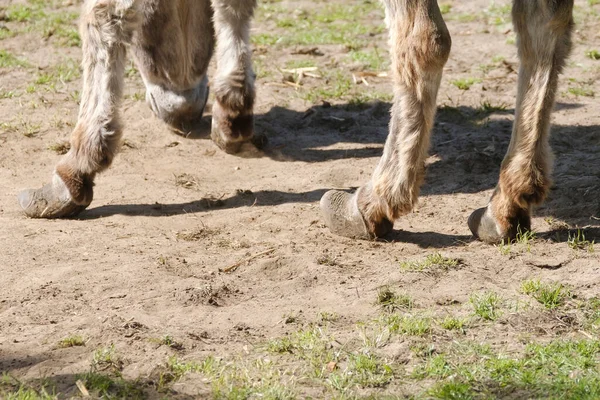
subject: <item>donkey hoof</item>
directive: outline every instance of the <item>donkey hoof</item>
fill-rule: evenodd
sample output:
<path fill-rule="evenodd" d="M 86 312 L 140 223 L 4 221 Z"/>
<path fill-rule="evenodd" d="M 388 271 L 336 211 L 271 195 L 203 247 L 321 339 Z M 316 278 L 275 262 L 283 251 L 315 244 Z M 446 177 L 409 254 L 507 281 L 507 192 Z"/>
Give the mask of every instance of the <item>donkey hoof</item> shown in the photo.
<path fill-rule="evenodd" d="M 376 229 L 370 230 L 361 213 L 358 207 L 357 198 L 357 194 L 350 194 L 346 192 L 333 190 L 325 193 L 320 201 L 320 205 L 326 224 L 332 233 L 342 236 L 359 239 L 371 240 L 383 236 L 393 229 L 393 225 L 389 220 L 385 219 L 374 227 Z"/>
<path fill-rule="evenodd" d="M 216 145 L 222 150 L 228 154 L 235 154 L 239 153 L 241 149 L 244 142 L 240 141 L 230 141 L 224 140 L 220 134 L 213 128 L 211 131 L 211 138 Z"/>
<path fill-rule="evenodd" d="M 262 134 L 255 134 L 251 139 L 251 143 L 259 150 L 264 150 L 268 145 L 268 139 L 266 135 Z"/>
<path fill-rule="evenodd" d="M 213 104 L 213 112 L 211 132 L 211 137 L 215 144 L 227 153 L 232 154 L 238 153 L 241 149 L 243 143 L 251 141 L 254 134 L 254 118 L 252 113 L 234 113 L 225 109 L 218 101 Z"/>
<path fill-rule="evenodd" d="M 468 220 L 468 225 L 473 235 L 477 238 L 487 243 L 499 243 L 503 238 L 499 233 L 495 222 L 493 218 L 488 212 L 488 208 L 484 207 L 476 210 L 471 214 Z"/>
<path fill-rule="evenodd" d="M 489 207 L 486 207 L 475 210 L 468 219 L 468 225 L 473 235 L 477 238 L 489 244 L 496 244 L 506 240 L 512 240 L 521 232 L 525 232 L 531 230 L 531 220 L 528 213 L 522 209 L 516 216 L 512 217 L 507 220 L 506 228 L 502 229 L 500 225 L 493 216 Z"/>
<path fill-rule="evenodd" d="M 73 202 L 70 196 L 61 196 L 56 192 L 56 188 L 50 183 L 39 189 L 31 189 L 22 191 L 18 196 L 19 203 L 25 215 L 31 218 L 48 218 L 46 219 L 71 217 L 77 215 L 87 207 L 87 205 L 79 205 Z"/>

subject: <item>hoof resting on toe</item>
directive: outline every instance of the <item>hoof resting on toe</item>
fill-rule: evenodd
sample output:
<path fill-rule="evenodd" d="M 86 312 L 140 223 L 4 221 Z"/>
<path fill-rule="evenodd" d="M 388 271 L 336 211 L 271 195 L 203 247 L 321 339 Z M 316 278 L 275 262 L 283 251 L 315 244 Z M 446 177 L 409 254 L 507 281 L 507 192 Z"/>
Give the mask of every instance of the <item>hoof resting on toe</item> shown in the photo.
<path fill-rule="evenodd" d="M 482 241 L 491 244 L 496 244 L 500 243 L 504 240 L 511 240 L 515 238 L 519 232 L 525 232 L 531 230 L 531 220 L 528 213 L 522 209 L 516 216 L 508 219 L 508 229 L 501 230 L 500 225 L 493 216 L 489 207 L 476 209 L 470 216 L 468 220 L 468 225 L 473 235 Z"/>
<path fill-rule="evenodd" d="M 211 132 L 211 137 L 215 144 L 227 153 L 232 154 L 238 153 L 241 149 L 243 143 L 251 142 L 254 134 L 254 117 L 251 110 L 240 112 L 234 112 L 225 108 L 217 101 L 213 105 L 213 110 Z"/>
<path fill-rule="evenodd" d="M 333 190 L 325 193 L 321 199 L 320 205 L 326 224 L 333 233 L 342 236 L 353 238 L 370 240 L 383 236 L 393 229 L 393 223 L 386 219 L 380 223 L 376 225 L 374 230 L 370 230 L 361 213 L 358 207 L 357 198 L 357 194 L 350 194 L 346 192 Z"/>
<path fill-rule="evenodd" d="M 484 207 L 476 210 L 471 214 L 468 220 L 468 225 L 473 235 L 477 238 L 487 243 L 499 243 L 504 238 L 499 234 L 496 223 L 491 215 L 488 215 L 488 208 Z"/>
<path fill-rule="evenodd" d="M 26 216 L 33 218 L 48 218 L 46 219 L 71 217 L 76 215 L 83 211 L 89 205 L 79 205 L 73 202 L 70 196 L 61 196 L 52 184 L 48 184 L 40 189 L 31 189 L 23 191 L 18 195 L 18 201 Z"/>

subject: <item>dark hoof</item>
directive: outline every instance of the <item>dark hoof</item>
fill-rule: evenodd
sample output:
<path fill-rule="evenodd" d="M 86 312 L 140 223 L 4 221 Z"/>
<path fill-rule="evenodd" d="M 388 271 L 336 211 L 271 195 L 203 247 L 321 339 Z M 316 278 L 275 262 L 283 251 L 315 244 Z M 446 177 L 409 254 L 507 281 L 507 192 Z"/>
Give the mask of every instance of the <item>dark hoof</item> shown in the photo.
<path fill-rule="evenodd" d="M 66 190 L 62 190 L 55 188 L 52 184 L 48 184 L 40 189 L 31 189 L 23 191 L 18 195 L 18 199 L 19 203 L 22 208 L 25 215 L 31 218 L 48 218 L 46 219 L 73 217 L 86 209 L 88 205 L 79 205 L 73 202 L 70 196 Z"/>
<path fill-rule="evenodd" d="M 251 143 L 259 150 L 264 150 L 268 145 L 268 139 L 266 135 L 262 134 L 255 134 L 251 139 Z"/>
<path fill-rule="evenodd" d="M 486 207 L 475 210 L 468 219 L 468 225 L 473 235 L 477 238 L 489 244 L 497 244 L 503 241 L 509 241 L 514 239 L 518 233 L 528 232 L 531 228 L 531 220 L 529 215 L 526 210 L 521 210 L 515 217 L 511 217 L 503 230 L 501 224 L 496 221 L 489 208 L 490 207 Z"/>
<path fill-rule="evenodd" d="M 237 154 L 242 148 L 242 144 L 252 141 L 254 134 L 254 117 L 251 110 L 246 113 L 236 113 L 226 109 L 217 101 L 213 105 L 212 116 L 211 137 L 215 144 L 224 151 L 229 154 Z"/>
<path fill-rule="evenodd" d="M 222 150 L 228 154 L 235 154 L 239 153 L 244 143 L 243 141 L 228 141 L 224 140 L 218 131 L 213 128 L 211 132 L 211 138 L 216 145 Z"/>
<path fill-rule="evenodd" d="M 384 236 L 392 230 L 394 224 L 386 219 L 377 225 L 373 231 L 369 229 L 358 207 L 357 198 L 357 194 L 350 194 L 346 192 L 333 190 L 325 193 L 320 201 L 320 205 L 326 224 L 332 233 L 342 236 L 353 238 L 370 240 Z"/>

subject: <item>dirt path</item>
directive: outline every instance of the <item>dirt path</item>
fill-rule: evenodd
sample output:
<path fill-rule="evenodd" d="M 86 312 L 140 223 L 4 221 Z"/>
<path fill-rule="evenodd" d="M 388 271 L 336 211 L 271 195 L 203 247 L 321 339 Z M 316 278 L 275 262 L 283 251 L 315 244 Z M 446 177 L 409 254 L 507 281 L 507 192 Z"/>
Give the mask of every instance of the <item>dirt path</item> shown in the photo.
<path fill-rule="evenodd" d="M 388 64 L 381 9 L 374 3 L 356 0 L 305 1 L 263 2 L 253 31 L 258 78 L 257 130 L 270 138 L 266 152 L 239 157 L 222 154 L 210 140 L 183 138 L 168 132 L 143 102 L 141 79 L 130 68 L 123 114 L 127 122 L 125 146 L 110 170 L 98 177 L 94 202 L 77 220 L 32 220 L 22 217 L 15 198 L 20 189 L 38 186 L 47 180 L 58 157 L 50 148 L 67 140 L 77 115 L 79 48 L 65 47 L 58 33 L 40 41 L 44 33 L 33 21 L 5 21 L 6 27 L 18 34 L 0 40 L 1 49 L 28 64 L 0 63 L 0 369 L 26 383 L 45 378 L 63 395 L 78 395 L 76 376 L 89 370 L 95 350 L 113 347 L 122 360 L 117 366 L 126 380 L 142 379 L 147 396 L 156 396 L 157 375 L 170 356 L 199 361 L 210 355 L 227 359 L 262 351 L 264 344 L 329 315 L 337 315 L 330 329 L 340 338 L 358 338 L 357 323 L 376 320 L 381 311 L 374 303 L 379 289 L 386 285 L 412 296 L 419 311 L 430 315 L 470 315 L 470 294 L 490 289 L 507 299 L 527 301 L 520 282 L 532 278 L 563 283 L 582 300 L 597 295 L 600 278 L 600 248 L 571 249 L 567 240 L 582 228 L 588 241 L 600 241 L 600 104 L 592 93 L 600 94 L 600 64 L 585 53 L 600 48 L 600 7 L 576 0 L 578 25 L 573 53 L 560 85 L 551 141 L 556 156 L 553 191 L 532 222 L 537 237 L 529 242 L 496 248 L 473 241 L 465 222 L 472 210 L 486 203 L 496 182 L 499 165 L 510 138 L 518 64 L 506 9 L 492 8 L 487 1 L 452 2 L 447 17 L 455 45 L 443 79 L 426 180 L 417 210 L 396 222 L 394 234 L 379 242 L 355 241 L 331 235 L 321 220 L 317 201 L 328 188 L 355 188 L 367 180 L 381 153 L 387 130 L 390 94 L 390 79 L 365 74 L 368 85 L 353 83 L 352 73 L 385 71 Z M 543 341 L 558 337 L 576 337 L 581 330 L 598 339 L 598 334 L 581 326 L 558 331 L 542 311 L 522 324 L 513 309 L 502 323 L 477 324 L 468 332 L 469 338 L 505 348 L 517 346 L 524 331 Z M 365 11 L 347 24 L 326 21 L 295 29 L 287 28 L 278 10 L 284 9 L 302 22 L 305 15 L 339 13 L 345 3 Z M 422 260 L 436 252 L 458 261 L 458 266 L 438 273 L 407 272 L 402 263 Z M 170 396 L 209 397 L 210 384 L 201 379 L 185 379 L 170 387 Z M 357 389 L 356 395 L 375 393 L 419 393 L 422 385 L 400 380 L 383 389 Z M 401 338 L 379 352 L 388 359 L 409 354 L 410 339 Z M 304 76 L 299 90 L 286 83 L 299 77 L 279 70 L 314 66 L 320 78 Z M 296 381 L 298 396 L 331 397 L 327 389 Z M 60 348 L 59 340 L 73 336 L 83 337 L 86 345 Z M 46 13 L 76 13 L 77 6 L 58 6 Z M 472 84 L 469 90 L 458 89 L 457 79 Z M 4 0 L 0 6 L 15 7 L 23 3 Z M 430 341 L 454 339 L 433 334 Z M 316 37 L 303 37 L 311 27 Z M 167 336 L 182 346 L 169 346 Z"/>

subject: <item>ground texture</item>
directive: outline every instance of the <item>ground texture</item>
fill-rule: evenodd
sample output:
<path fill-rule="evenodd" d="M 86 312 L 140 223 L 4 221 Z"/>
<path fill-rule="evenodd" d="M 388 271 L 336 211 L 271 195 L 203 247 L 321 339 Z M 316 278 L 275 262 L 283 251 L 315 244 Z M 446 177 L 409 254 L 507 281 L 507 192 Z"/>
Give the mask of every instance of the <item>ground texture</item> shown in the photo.
<path fill-rule="evenodd" d="M 97 178 L 95 201 L 77 220 L 29 220 L 22 215 L 15 197 L 19 191 L 46 183 L 76 121 L 80 85 L 77 1 L 0 1 L 0 372 L 0 398 L 102 397 L 107 398 L 445 398 L 600 398 L 600 244 L 600 176 L 600 105 L 594 96 L 600 92 L 600 5 L 597 0 L 576 0 L 574 50 L 560 84 L 551 141 L 555 154 L 554 184 L 547 202 L 535 212 L 534 235 L 523 235 L 514 243 L 494 247 L 473 240 L 465 222 L 472 210 L 485 205 L 495 185 L 500 163 L 509 141 L 514 110 L 518 64 L 507 1 L 449 1 L 440 3 L 453 37 L 453 49 L 441 87 L 426 180 L 416 211 L 396 221 L 393 234 L 377 242 L 357 241 L 334 236 L 324 227 L 317 201 L 330 188 L 352 189 L 367 181 L 379 158 L 387 132 L 391 94 L 383 10 L 376 0 L 261 1 L 252 33 L 258 92 L 256 131 L 270 140 L 264 151 L 247 151 L 241 156 L 224 155 L 201 131 L 178 137 L 154 117 L 144 102 L 144 86 L 132 63 L 128 68 L 123 113 L 127 125 L 123 146 L 111 169 Z"/>

